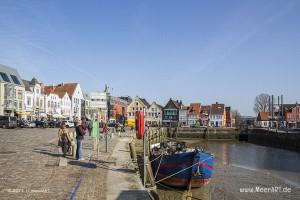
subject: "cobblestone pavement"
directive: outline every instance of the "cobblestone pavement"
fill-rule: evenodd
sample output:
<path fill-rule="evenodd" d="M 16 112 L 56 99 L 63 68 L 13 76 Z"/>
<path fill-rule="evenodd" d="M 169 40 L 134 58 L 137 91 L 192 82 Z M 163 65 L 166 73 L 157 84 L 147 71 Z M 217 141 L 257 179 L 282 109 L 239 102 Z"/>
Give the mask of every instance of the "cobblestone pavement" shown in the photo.
<path fill-rule="evenodd" d="M 67 156 L 68 165 L 64 167 L 58 165 L 62 157 L 57 146 L 57 129 L 43 129 L 35 128 L 33 129 L 15 129 L 11 130 L 5 129 L 0 129 L 0 199 L 59 199 L 57 200 L 66 199 L 106 199 L 106 179 L 107 173 L 106 166 L 113 164 L 114 162 L 109 153 L 104 153 L 104 141 L 100 141 L 100 148 L 99 159 L 98 161 L 96 151 L 92 152 L 92 138 L 86 137 L 84 141 L 84 153 L 85 161 L 77 161 Z M 109 139 L 109 152 L 112 152 L 117 140 L 118 139 Z"/>

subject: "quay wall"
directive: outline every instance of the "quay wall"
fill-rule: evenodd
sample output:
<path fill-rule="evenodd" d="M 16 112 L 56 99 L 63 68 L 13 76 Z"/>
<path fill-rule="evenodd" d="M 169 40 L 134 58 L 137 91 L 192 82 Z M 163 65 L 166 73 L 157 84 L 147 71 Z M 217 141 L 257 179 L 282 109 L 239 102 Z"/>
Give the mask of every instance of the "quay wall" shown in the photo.
<path fill-rule="evenodd" d="M 273 147 L 291 150 L 298 151 L 300 152 L 300 133 L 294 132 L 291 133 L 287 132 L 279 132 L 263 129 L 249 129 L 247 132 L 248 138 L 248 142 L 260 145 Z"/>
<path fill-rule="evenodd" d="M 168 131 L 168 137 L 172 138 L 181 139 L 196 139 L 215 140 L 237 140 L 239 135 L 239 131 L 237 129 L 233 128 L 168 128 L 167 133 Z"/>

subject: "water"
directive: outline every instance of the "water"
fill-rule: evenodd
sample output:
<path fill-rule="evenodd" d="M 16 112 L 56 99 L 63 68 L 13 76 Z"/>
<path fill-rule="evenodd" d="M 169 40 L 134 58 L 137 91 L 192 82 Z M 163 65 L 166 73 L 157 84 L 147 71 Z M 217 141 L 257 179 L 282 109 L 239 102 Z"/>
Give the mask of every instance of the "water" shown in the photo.
<path fill-rule="evenodd" d="M 187 141 L 188 146 L 193 147 L 200 147 L 215 155 L 215 165 L 214 174 L 210 184 L 201 188 L 192 190 L 193 197 L 200 199 L 243 199 L 256 200 L 261 199 L 265 200 L 272 199 L 300 199 L 300 153 L 281 149 L 256 145 L 248 143 L 234 142 L 221 142 L 205 141 L 201 142 L 197 141 Z M 271 191 L 263 192 L 259 190 L 255 191 L 258 188 L 271 188 L 280 187 L 283 191 Z M 173 191 L 173 196 L 161 198 L 162 199 L 180 199 Z M 160 189 L 158 194 L 168 193 L 168 191 Z M 289 188 L 292 192 L 287 192 Z M 250 190 L 246 192 L 245 188 Z"/>

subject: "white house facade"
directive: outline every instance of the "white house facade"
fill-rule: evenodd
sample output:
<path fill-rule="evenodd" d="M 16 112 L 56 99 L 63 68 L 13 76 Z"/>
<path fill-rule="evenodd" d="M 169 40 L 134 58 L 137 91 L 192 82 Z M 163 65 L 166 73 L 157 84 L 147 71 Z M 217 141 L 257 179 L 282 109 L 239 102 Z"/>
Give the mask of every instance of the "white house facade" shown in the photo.
<path fill-rule="evenodd" d="M 146 109 L 146 113 L 145 120 L 148 125 L 158 126 L 162 124 L 162 106 L 159 105 L 155 102 L 154 102 Z"/>

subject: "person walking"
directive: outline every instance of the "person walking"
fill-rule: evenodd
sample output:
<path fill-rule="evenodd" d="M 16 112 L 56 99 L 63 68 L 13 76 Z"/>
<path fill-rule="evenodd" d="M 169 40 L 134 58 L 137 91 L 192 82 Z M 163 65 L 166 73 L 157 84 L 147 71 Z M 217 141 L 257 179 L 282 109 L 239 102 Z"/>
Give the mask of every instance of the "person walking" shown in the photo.
<path fill-rule="evenodd" d="M 72 140 L 69 132 L 65 125 L 64 121 L 62 124 L 61 122 L 61 126 L 58 132 L 58 144 L 62 149 L 63 154 L 65 157 L 68 151 Z"/>
<path fill-rule="evenodd" d="M 84 118 L 80 124 L 78 121 L 76 128 L 75 127 L 76 133 L 77 146 L 76 153 L 76 159 L 80 161 L 84 160 L 83 155 L 82 157 L 83 151 L 83 144 L 84 136 L 88 130 L 86 123 L 86 121 Z"/>

